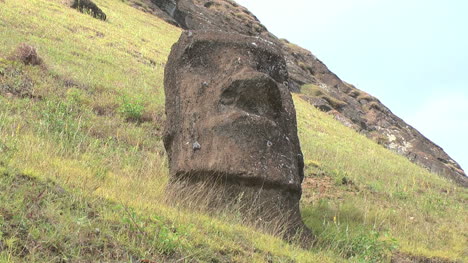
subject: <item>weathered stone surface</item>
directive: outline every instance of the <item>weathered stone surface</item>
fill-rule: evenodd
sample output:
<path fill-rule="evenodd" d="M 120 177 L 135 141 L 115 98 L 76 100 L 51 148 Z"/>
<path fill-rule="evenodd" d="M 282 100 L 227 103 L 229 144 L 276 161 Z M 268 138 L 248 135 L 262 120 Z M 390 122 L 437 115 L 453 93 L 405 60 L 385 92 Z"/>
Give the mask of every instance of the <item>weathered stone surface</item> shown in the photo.
<path fill-rule="evenodd" d="M 289 89 L 293 92 L 301 92 L 301 86 L 305 84 L 314 84 L 322 88 L 328 97 L 345 103 L 334 105 L 322 99 L 311 98 L 307 99 L 311 104 L 330 113 L 340 122 L 377 141 L 387 148 L 434 172 L 451 179 L 460 185 L 468 187 L 468 178 L 462 168 L 442 149 L 394 114 L 376 98 L 343 81 L 336 75 L 328 69 L 326 65 L 310 52 L 285 40 L 280 41 L 263 26 L 254 15 L 245 8 L 231 0 L 146 0 L 154 3 L 174 19 L 179 26 L 185 29 L 198 30 L 216 30 L 226 32 L 234 32 L 250 36 L 258 36 L 273 42 L 278 42 L 286 61 L 287 70 L 289 75 Z"/>
<path fill-rule="evenodd" d="M 299 202 L 301 195 L 301 183 L 303 179 L 303 159 L 297 134 L 295 111 L 291 95 L 286 85 L 288 78 L 285 62 L 280 50 L 274 43 L 258 38 L 218 32 L 189 32 L 182 33 L 180 40 L 173 47 L 165 70 L 165 84 L 167 121 L 165 129 L 164 142 L 169 158 L 170 175 L 173 183 L 182 184 L 189 188 L 195 184 L 206 184 L 210 190 L 217 189 L 224 194 L 221 201 L 213 200 L 212 206 L 241 202 L 244 213 L 253 220 L 273 221 L 281 219 L 289 224 L 287 232 L 291 233 L 303 227 L 299 212 Z"/>

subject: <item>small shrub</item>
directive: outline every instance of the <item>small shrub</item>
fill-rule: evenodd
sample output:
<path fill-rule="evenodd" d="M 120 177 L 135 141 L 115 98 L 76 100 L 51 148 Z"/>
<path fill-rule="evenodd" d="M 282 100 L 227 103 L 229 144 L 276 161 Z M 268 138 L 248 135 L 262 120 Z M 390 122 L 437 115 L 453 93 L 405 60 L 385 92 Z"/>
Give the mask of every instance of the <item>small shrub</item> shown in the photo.
<path fill-rule="evenodd" d="M 361 92 L 357 97 L 356 99 L 359 101 L 363 100 L 368 101 L 368 102 L 373 101 L 376 99 L 372 97 L 372 96 L 367 93 L 361 91 Z"/>
<path fill-rule="evenodd" d="M 373 109 L 379 111 L 383 111 L 381 107 L 379 102 L 373 101 L 372 102 L 366 105 L 367 110 L 371 110 Z"/>
<path fill-rule="evenodd" d="M 301 87 L 301 93 L 302 93 L 309 96 L 316 97 L 324 95 L 324 91 L 318 85 L 312 84 L 306 84 Z"/>
<path fill-rule="evenodd" d="M 371 138 L 375 141 L 380 145 L 387 146 L 390 142 L 389 137 L 384 134 L 380 134 L 376 132 L 374 133 L 372 133 L 370 137 Z"/>
<path fill-rule="evenodd" d="M 301 93 L 311 97 L 317 97 L 321 98 L 326 101 L 335 109 L 339 109 L 347 105 L 347 103 L 334 97 L 333 97 L 326 92 L 326 90 L 321 87 L 317 85 L 311 84 L 306 84 L 301 87 Z"/>
<path fill-rule="evenodd" d="M 335 109 L 339 109 L 347 105 L 347 103 L 343 101 L 330 96 L 326 96 L 324 95 L 320 97 L 325 100 Z"/>
<path fill-rule="evenodd" d="M 11 60 L 15 60 L 20 61 L 26 65 L 40 65 L 44 64 L 42 59 L 38 54 L 36 48 L 31 45 L 25 43 L 21 43 L 10 57 Z"/>
<path fill-rule="evenodd" d="M 142 121 L 144 106 L 141 100 L 142 99 L 131 99 L 127 97 L 123 96 L 125 97 L 122 97 L 122 103 L 120 107 L 119 106 L 119 111 L 122 115 L 127 121 L 139 122 L 143 122 Z"/>
<path fill-rule="evenodd" d="M 358 98 L 361 94 L 361 92 L 359 90 L 355 89 L 351 89 L 349 93 L 347 94 L 350 96 L 354 98 Z"/>
<path fill-rule="evenodd" d="M 304 163 L 304 167 L 305 175 L 306 177 L 321 176 L 326 176 L 326 174 L 321 165 L 321 163 L 315 160 L 306 160 Z"/>

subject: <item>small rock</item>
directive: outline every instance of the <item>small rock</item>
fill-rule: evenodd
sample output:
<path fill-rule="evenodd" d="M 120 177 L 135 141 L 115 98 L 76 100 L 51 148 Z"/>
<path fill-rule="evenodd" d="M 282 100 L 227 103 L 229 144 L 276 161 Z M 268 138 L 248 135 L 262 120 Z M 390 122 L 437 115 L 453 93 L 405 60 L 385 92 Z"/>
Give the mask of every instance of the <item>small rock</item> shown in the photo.
<path fill-rule="evenodd" d="M 270 147 L 274 144 L 270 141 L 267 141 L 267 146 Z"/>
<path fill-rule="evenodd" d="M 193 143 L 192 147 L 194 151 L 200 150 L 201 148 L 201 146 L 197 141 Z"/>

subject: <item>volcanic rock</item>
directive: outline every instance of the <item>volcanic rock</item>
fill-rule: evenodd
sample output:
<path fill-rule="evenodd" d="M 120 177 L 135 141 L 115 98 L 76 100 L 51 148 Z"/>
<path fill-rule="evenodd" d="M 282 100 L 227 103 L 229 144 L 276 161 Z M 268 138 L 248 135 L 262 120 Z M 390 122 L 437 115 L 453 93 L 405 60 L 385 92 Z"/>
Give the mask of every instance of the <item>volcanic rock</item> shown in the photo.
<path fill-rule="evenodd" d="M 95 18 L 105 21 L 107 18 L 106 14 L 93 2 L 90 0 L 74 0 L 72 1 L 74 2 L 70 3 L 70 7 L 76 9 L 81 12 L 83 13 L 87 13 L 94 17 Z"/>
<path fill-rule="evenodd" d="M 306 231 L 300 217 L 299 206 L 303 176 L 303 158 L 297 134 L 296 115 L 291 95 L 286 85 L 288 78 L 285 61 L 278 46 L 261 38 L 251 37 L 237 34 L 205 31 L 201 32 L 184 32 L 180 39 L 173 47 L 166 66 L 164 83 L 166 98 L 166 110 L 167 120 L 165 128 L 164 143 L 168 155 L 171 180 L 169 189 L 177 189 L 178 194 L 209 201 L 209 207 L 222 207 L 228 205 L 237 205 L 246 218 L 252 221 L 284 225 L 289 236 L 299 231 Z M 201 185 L 207 190 L 195 194 L 189 190 Z"/>

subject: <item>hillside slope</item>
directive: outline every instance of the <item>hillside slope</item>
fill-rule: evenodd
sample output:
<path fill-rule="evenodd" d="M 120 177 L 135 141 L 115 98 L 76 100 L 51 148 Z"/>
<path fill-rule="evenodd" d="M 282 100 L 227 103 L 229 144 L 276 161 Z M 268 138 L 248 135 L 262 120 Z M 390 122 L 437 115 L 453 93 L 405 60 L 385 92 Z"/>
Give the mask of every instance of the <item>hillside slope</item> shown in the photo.
<path fill-rule="evenodd" d="M 410 258 L 440 262 L 461 262 L 468 259 L 467 243 L 468 191 L 409 162 L 336 121 L 333 117 L 314 108 L 300 95 L 294 96 L 298 116 L 299 134 L 307 166 L 307 177 L 303 185 L 302 217 L 317 236 L 317 247 L 306 250 L 248 226 L 232 210 L 211 217 L 205 212 L 174 207 L 164 191 L 167 180 L 167 163 L 161 137 L 164 114 L 163 71 L 170 48 L 180 35 L 180 29 L 121 1 L 99 0 L 94 1 L 108 15 L 105 22 L 67 7 L 59 0 L 7 0 L 0 3 L 0 262 L 26 262 L 138 261 L 143 259 L 170 262 L 380 262 Z M 25 64 L 11 58 L 19 44 L 25 42 L 35 47 L 44 64 L 35 66 Z"/>
<path fill-rule="evenodd" d="M 252 13 L 232 0 L 128 0 L 131 4 L 140 9 L 153 13 L 182 28 L 193 30 L 220 30 L 226 32 L 233 32 L 265 38 L 280 45 L 287 61 L 290 78 L 290 90 L 294 92 L 300 92 L 309 103 L 332 115 L 345 125 L 354 129 L 395 152 L 424 167 L 430 171 L 450 178 L 460 185 L 468 187 L 468 178 L 460 166 L 438 146 L 425 137 L 415 129 L 395 115 L 376 98 L 343 81 L 326 67 L 327 66 L 310 52 L 283 39 L 279 39 L 268 31 Z M 159 10 L 156 14 L 154 10 Z"/>

